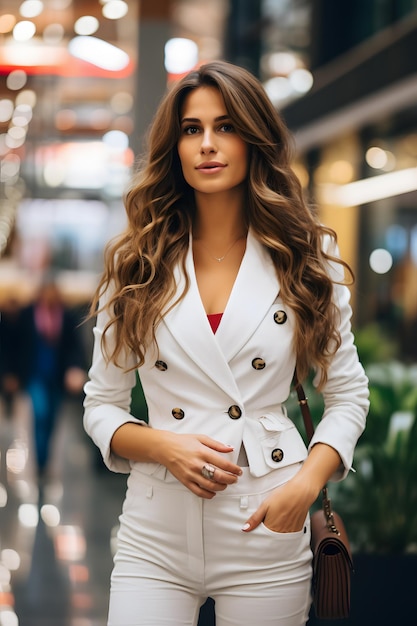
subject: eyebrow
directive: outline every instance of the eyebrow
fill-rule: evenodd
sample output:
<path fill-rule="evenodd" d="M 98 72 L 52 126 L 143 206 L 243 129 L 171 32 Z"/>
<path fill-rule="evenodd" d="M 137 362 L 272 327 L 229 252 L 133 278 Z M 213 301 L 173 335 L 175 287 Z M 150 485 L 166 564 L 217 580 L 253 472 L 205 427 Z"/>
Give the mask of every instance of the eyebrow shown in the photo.
<path fill-rule="evenodd" d="M 186 123 L 201 123 L 201 120 L 198 118 L 184 118 L 181 120 L 181 124 Z M 231 120 L 229 115 L 221 115 L 223 116 L 219 116 L 214 119 L 214 122 L 218 122 L 227 120 Z"/>

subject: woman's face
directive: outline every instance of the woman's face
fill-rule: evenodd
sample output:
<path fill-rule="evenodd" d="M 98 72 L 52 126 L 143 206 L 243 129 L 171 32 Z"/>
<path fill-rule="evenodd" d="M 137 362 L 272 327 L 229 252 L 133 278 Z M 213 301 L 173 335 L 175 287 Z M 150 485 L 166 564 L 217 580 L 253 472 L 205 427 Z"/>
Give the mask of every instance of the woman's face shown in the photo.
<path fill-rule="evenodd" d="M 197 193 L 206 194 L 218 193 L 240 188 L 247 175 L 248 165 L 248 146 L 236 132 L 228 114 L 221 94 L 215 87 L 205 86 L 197 88 L 189 93 L 186 98 L 181 113 L 181 132 L 177 147 L 184 177 L 187 182 Z"/>

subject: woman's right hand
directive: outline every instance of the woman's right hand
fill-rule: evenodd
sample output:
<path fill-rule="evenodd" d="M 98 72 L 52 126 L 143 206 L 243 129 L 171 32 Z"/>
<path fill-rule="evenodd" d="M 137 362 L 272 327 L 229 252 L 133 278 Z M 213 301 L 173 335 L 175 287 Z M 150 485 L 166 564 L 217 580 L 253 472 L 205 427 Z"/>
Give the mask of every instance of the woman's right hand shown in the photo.
<path fill-rule="evenodd" d="M 224 491 L 229 484 L 234 484 L 242 472 L 241 468 L 237 465 L 218 453 L 230 453 L 234 448 L 201 434 L 178 434 L 166 431 L 160 431 L 162 440 L 157 454 L 155 454 L 156 460 L 163 464 L 176 478 L 196 495 L 206 499 L 212 499 L 217 491 Z M 208 466 L 213 472 L 213 478 L 206 478 L 202 473 L 203 466 Z"/>
<path fill-rule="evenodd" d="M 242 472 L 241 468 L 222 454 L 233 452 L 233 447 L 222 443 L 202 434 L 180 434 L 169 431 L 155 429 L 131 422 L 127 422 L 118 428 L 113 435 L 111 442 L 111 448 L 113 453 L 123 458 L 138 462 L 155 462 L 163 465 L 183 484 L 195 494 L 203 498 L 210 499 L 219 491 L 223 491 L 230 484 L 234 484 Z M 205 465 L 212 466 L 214 471 L 212 479 L 204 476 L 202 470 Z"/>

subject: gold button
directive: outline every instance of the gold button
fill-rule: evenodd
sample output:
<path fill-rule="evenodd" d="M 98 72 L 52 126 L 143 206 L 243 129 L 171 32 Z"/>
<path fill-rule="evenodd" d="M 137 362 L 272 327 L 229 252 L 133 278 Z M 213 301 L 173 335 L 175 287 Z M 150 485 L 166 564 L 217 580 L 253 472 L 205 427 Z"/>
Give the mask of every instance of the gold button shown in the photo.
<path fill-rule="evenodd" d="M 274 320 L 276 324 L 284 324 L 287 320 L 287 315 L 284 310 L 279 310 L 274 313 Z"/>
<path fill-rule="evenodd" d="M 168 368 L 167 364 L 163 361 L 162 360 L 158 360 L 155 362 L 155 366 L 158 370 L 162 371 L 166 371 Z"/>
<path fill-rule="evenodd" d="M 271 456 L 272 460 L 276 462 L 281 462 L 284 456 L 283 450 L 279 448 L 277 448 L 272 451 Z"/>
<path fill-rule="evenodd" d="M 256 370 L 261 370 L 265 368 L 265 362 L 262 358 L 258 357 L 252 360 L 252 367 Z"/>
<path fill-rule="evenodd" d="M 231 419 L 238 419 L 241 417 L 242 413 L 242 412 L 239 406 L 237 405 L 231 405 L 228 410 L 228 414 Z"/>
<path fill-rule="evenodd" d="M 180 408 L 176 407 L 172 409 L 172 414 L 174 418 L 178 420 L 182 420 L 184 417 L 184 411 Z"/>

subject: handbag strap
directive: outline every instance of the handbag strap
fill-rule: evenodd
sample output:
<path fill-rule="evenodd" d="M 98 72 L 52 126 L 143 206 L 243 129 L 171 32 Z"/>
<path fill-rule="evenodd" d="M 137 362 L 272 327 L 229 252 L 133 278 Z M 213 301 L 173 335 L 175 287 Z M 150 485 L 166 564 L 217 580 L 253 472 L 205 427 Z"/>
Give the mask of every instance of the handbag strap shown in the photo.
<path fill-rule="evenodd" d="M 294 385 L 297 393 L 298 401 L 301 411 L 307 435 L 308 443 L 309 445 L 314 433 L 314 424 L 312 418 L 307 396 L 306 395 L 302 385 L 298 380 L 296 373 L 294 379 Z M 326 521 L 326 524 L 330 532 L 340 536 L 340 533 L 336 526 L 330 500 L 328 493 L 327 484 L 321 489 L 322 497 L 322 507 Z"/>
<path fill-rule="evenodd" d="M 309 444 L 314 434 L 314 426 L 310 410 L 308 403 L 308 399 L 302 386 L 299 382 L 296 376 L 295 377 L 294 382 L 299 404 L 301 411 L 308 440 Z"/>

